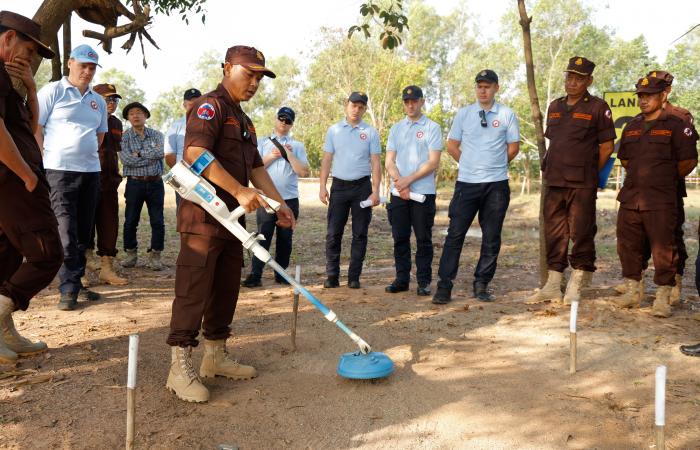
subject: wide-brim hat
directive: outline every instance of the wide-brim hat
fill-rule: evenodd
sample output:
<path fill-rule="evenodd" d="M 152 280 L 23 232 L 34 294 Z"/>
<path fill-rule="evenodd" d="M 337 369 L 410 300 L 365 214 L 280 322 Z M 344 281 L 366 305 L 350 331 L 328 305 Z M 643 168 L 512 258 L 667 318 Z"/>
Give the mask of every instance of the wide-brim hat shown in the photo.
<path fill-rule="evenodd" d="M 52 59 L 55 55 L 48 45 L 45 44 L 39 39 L 41 34 L 41 26 L 36 22 L 26 17 L 16 13 L 8 11 L 0 11 L 0 25 L 13 30 L 21 34 L 27 38 L 35 42 L 38 46 L 38 54 L 44 58 L 48 59 Z"/>
<path fill-rule="evenodd" d="M 142 110 L 145 114 L 147 119 L 150 118 L 150 112 L 142 103 L 138 102 L 132 102 L 125 106 L 122 113 L 125 120 L 128 120 L 128 114 L 130 110 L 134 108 L 138 108 Z"/>

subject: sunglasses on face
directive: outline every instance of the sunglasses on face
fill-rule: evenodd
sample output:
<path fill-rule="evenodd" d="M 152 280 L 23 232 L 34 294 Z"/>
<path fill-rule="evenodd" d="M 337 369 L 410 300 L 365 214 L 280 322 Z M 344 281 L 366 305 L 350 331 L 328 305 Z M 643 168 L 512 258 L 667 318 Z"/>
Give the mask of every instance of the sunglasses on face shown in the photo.
<path fill-rule="evenodd" d="M 487 127 L 486 115 L 485 111 L 481 110 L 480 112 L 479 110 L 480 123 L 483 128 Z"/>
<path fill-rule="evenodd" d="M 291 120 L 285 117 L 278 117 L 278 120 L 283 123 L 288 125 L 292 125 L 294 123 Z"/>
<path fill-rule="evenodd" d="M 120 99 L 112 97 L 109 97 L 105 99 L 106 103 L 110 104 L 111 103 L 118 104 Z"/>

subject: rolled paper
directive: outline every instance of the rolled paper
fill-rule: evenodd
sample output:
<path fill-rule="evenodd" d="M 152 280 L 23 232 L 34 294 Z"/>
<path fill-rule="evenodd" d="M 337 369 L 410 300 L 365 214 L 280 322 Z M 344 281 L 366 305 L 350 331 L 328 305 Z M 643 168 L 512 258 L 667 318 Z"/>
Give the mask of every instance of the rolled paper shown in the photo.
<path fill-rule="evenodd" d="M 361 208 L 364 208 L 372 206 L 372 201 L 368 199 L 361 202 L 360 203 Z M 382 196 L 380 196 L 380 204 L 385 204 L 387 201 L 386 197 Z"/>
<path fill-rule="evenodd" d="M 409 198 L 414 201 L 421 203 L 425 202 L 426 196 L 423 194 L 416 193 L 412 192 L 409 193 Z M 391 192 L 393 196 L 400 196 L 399 192 L 397 189 L 393 188 Z"/>

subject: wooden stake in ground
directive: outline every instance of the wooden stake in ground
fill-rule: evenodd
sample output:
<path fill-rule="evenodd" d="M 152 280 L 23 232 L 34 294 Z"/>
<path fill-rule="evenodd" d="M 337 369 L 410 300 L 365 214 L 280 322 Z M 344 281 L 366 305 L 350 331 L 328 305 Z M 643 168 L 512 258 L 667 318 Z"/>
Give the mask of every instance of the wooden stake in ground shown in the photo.
<path fill-rule="evenodd" d="M 655 399 L 655 432 L 656 450 L 665 450 L 665 393 L 667 369 L 665 365 L 661 365 L 656 368 Z"/>
<path fill-rule="evenodd" d="M 578 301 L 573 301 L 571 305 L 570 320 L 570 364 L 569 373 L 572 374 L 576 373 L 577 367 L 577 319 Z"/>
<path fill-rule="evenodd" d="M 291 328 L 291 337 L 292 347 L 293 351 L 296 351 L 296 332 L 298 311 L 299 299 L 299 292 L 295 287 L 293 295 L 293 312 Z M 296 264 L 295 280 L 300 284 L 301 274 L 301 266 Z"/>
<path fill-rule="evenodd" d="M 138 354 L 139 334 L 131 334 L 129 338 L 128 371 L 127 382 L 127 412 L 126 435 L 126 450 L 132 450 L 134 447 L 135 425 L 135 392 Z"/>

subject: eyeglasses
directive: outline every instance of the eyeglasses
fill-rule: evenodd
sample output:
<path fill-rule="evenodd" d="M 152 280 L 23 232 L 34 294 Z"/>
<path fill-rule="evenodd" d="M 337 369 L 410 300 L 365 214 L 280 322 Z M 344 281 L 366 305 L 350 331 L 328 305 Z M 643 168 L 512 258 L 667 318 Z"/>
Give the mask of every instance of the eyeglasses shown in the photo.
<path fill-rule="evenodd" d="M 118 104 L 120 99 L 118 98 L 113 97 L 109 97 L 105 99 L 106 103 L 111 103 Z"/>
<path fill-rule="evenodd" d="M 480 110 L 479 112 L 480 122 L 481 126 L 485 128 L 487 127 L 486 114 L 484 110 Z"/>
<path fill-rule="evenodd" d="M 278 117 L 278 119 L 279 121 L 285 123 L 283 124 L 292 125 L 293 123 L 294 122 L 285 117 Z"/>

